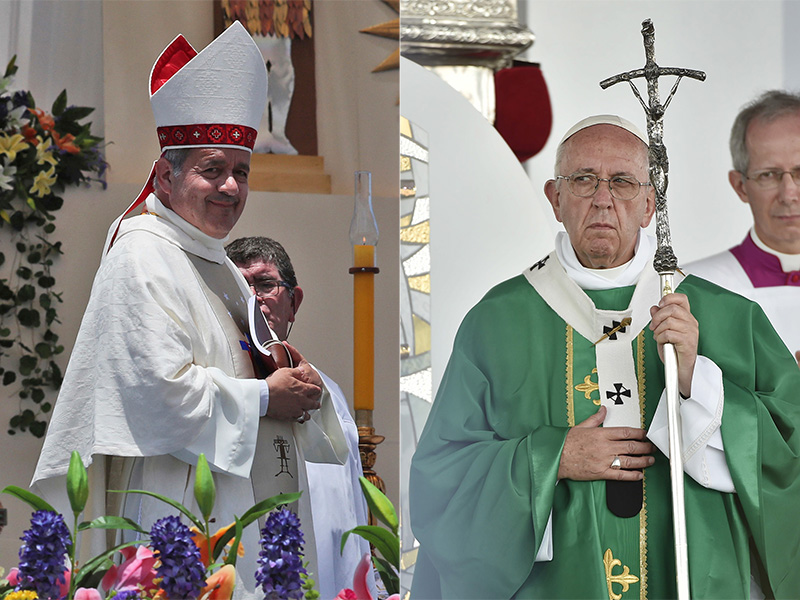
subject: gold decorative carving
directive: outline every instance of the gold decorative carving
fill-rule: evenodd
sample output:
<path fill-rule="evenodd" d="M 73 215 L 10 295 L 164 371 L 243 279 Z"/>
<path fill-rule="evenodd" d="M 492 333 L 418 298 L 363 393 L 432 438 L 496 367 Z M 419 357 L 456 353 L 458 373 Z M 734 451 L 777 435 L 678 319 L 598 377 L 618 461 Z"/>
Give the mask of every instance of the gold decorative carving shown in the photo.
<path fill-rule="evenodd" d="M 623 566 L 620 560 L 614 558 L 611 549 L 606 549 L 603 559 L 605 568 L 609 597 L 610 600 L 622 600 L 622 594 L 628 591 L 630 585 L 639 581 L 639 578 L 629 572 L 629 567 Z M 618 566 L 624 567 L 622 573 L 614 575 L 611 570 Z M 622 586 L 621 593 L 615 593 L 613 589 L 613 584 L 618 584 Z"/>

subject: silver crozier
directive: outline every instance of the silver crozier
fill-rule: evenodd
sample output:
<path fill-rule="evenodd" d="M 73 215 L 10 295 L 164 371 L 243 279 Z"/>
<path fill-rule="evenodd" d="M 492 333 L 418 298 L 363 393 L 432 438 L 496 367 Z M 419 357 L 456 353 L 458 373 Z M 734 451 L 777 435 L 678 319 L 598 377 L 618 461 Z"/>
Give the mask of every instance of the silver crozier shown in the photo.
<path fill-rule="evenodd" d="M 677 259 L 672 249 L 667 210 L 666 193 L 668 182 L 668 160 L 663 138 L 663 116 L 682 78 L 687 77 L 703 81 L 705 77 L 705 72 L 689 69 L 658 66 L 654 59 L 655 32 L 652 22 L 647 18 L 642 24 L 646 62 L 644 68 L 617 75 L 600 82 L 602 89 L 627 80 L 646 113 L 649 144 L 649 167 L 650 179 L 655 191 L 657 249 L 654 260 L 654 268 L 660 274 L 661 296 L 672 293 L 674 273 L 677 269 Z M 672 344 L 668 343 L 663 346 L 669 427 L 670 466 L 678 600 L 690 600 L 687 542 L 684 497 L 683 460 L 679 406 L 679 382 L 676 350 Z M 665 75 L 675 75 L 677 79 L 665 103 L 660 102 L 658 88 L 658 78 Z M 632 79 L 645 78 L 647 85 L 649 102 L 645 103 Z"/>

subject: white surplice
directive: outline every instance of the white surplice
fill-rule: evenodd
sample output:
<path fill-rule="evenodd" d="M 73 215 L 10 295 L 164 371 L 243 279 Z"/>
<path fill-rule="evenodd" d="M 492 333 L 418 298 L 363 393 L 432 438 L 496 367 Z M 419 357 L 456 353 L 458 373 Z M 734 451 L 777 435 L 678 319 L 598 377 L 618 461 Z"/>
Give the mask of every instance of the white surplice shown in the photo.
<path fill-rule="evenodd" d="M 244 342 L 248 286 L 236 267 L 225 256 L 222 240 L 210 238 L 161 204 L 153 194 L 147 200 L 147 213 L 123 221 L 115 244 L 101 262 L 32 482 L 62 511 L 67 509 L 63 483 L 72 450 L 78 450 L 86 463 L 102 456 L 138 457 L 103 469 L 95 465 L 89 474 L 93 489 L 91 516 L 105 513 L 107 479 L 161 493 L 197 510 L 192 499 L 195 457 L 204 452 L 212 468 L 217 488 L 215 527 L 225 526 L 256 502 L 279 492 L 304 491 L 297 509 L 306 536 L 306 558 L 317 573 L 314 531 L 324 531 L 326 526 L 311 519 L 312 485 L 307 481 L 306 461 L 343 465 L 351 452 L 329 389 L 323 389 L 322 406 L 305 424 L 259 418 L 259 386 Z M 147 528 L 157 519 L 176 512 L 166 505 L 139 495 L 127 495 L 123 511 Z M 237 564 L 239 592 L 253 592 L 259 533 L 253 524 L 243 538 L 246 554 Z"/>

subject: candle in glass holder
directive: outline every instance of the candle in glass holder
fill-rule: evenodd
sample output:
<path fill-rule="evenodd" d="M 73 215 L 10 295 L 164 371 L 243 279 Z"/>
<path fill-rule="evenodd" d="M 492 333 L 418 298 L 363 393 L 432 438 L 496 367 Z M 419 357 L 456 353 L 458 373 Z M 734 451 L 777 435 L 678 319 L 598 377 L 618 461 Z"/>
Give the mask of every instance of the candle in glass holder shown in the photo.
<path fill-rule="evenodd" d="M 353 245 L 353 266 L 350 270 L 354 277 L 354 409 L 359 410 L 373 410 L 374 406 L 374 275 L 379 271 L 375 266 L 375 246 L 378 240 L 378 230 L 372 207 L 371 194 L 371 174 L 366 171 L 357 171 L 355 175 L 355 201 L 354 212 L 350 230 L 350 238 Z"/>

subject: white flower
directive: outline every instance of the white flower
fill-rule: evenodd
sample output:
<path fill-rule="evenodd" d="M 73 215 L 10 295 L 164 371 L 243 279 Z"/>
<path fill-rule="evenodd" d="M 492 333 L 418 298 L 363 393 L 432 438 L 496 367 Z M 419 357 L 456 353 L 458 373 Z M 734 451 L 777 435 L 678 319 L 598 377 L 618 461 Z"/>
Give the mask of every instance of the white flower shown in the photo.
<path fill-rule="evenodd" d="M 17 170 L 17 166 L 8 165 L 4 165 L 0 173 L 0 189 L 11 190 L 14 188 L 13 183 L 15 174 Z"/>

